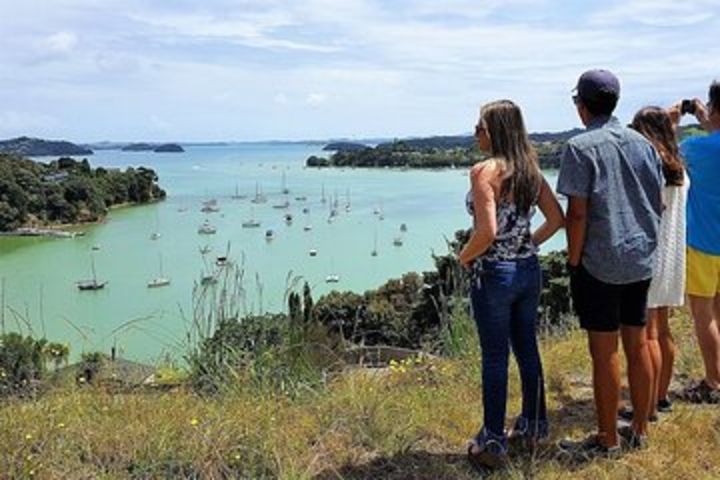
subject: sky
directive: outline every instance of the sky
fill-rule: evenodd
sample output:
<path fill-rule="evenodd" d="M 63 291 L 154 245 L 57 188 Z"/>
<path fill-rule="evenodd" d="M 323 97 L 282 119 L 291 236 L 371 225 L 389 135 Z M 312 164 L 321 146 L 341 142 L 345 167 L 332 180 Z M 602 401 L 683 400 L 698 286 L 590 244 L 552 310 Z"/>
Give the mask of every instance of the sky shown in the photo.
<path fill-rule="evenodd" d="M 581 0 L 569 1 L 547 0 L 234 0 L 0 0 L 0 139 L 23 135 L 78 141 L 227 141 L 394 137 L 468 133 L 476 122 L 480 104 L 500 98 L 511 98 L 522 107 L 530 131 L 556 131 L 580 126 L 570 95 L 579 75 L 588 68 L 609 68 L 621 78 L 622 90 L 618 116 L 626 122 L 642 105 L 668 105 L 684 97 L 705 97 L 710 80 L 720 77 L 720 0 Z"/>

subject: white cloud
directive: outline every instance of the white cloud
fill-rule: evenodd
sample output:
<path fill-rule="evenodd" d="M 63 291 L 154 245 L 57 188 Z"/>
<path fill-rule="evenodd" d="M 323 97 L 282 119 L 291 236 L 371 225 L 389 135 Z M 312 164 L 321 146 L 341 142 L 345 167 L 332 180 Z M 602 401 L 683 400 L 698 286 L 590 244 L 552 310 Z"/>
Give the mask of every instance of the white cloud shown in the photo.
<path fill-rule="evenodd" d="M 322 93 L 311 93 L 306 96 L 305 103 L 311 106 L 315 107 L 319 106 L 323 104 L 327 101 L 327 95 Z"/>
<path fill-rule="evenodd" d="M 717 9 L 720 5 L 720 1 L 716 0 L 625 0 L 593 15 L 590 20 L 593 24 L 604 25 L 618 25 L 631 23 L 654 27 L 675 27 L 695 25 L 709 20 L 718 17 Z"/>
<path fill-rule="evenodd" d="M 44 45 L 51 54 L 66 55 L 72 53 L 78 43 L 78 38 L 75 33 L 67 31 L 61 31 L 45 38 L 43 42 Z"/>

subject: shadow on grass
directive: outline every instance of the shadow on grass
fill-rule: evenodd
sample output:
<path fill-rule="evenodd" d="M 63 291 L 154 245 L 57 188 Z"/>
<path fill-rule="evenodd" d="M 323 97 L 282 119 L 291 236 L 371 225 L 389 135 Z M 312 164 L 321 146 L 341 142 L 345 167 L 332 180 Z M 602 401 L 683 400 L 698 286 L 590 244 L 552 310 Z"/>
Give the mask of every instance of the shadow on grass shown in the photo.
<path fill-rule="evenodd" d="M 540 469 L 551 463 L 561 470 L 570 471 L 581 470 L 594 460 L 589 458 L 572 457 L 557 447 L 557 441 L 567 432 L 580 430 L 584 435 L 593 432 L 595 428 L 595 419 L 594 404 L 591 398 L 576 399 L 569 396 L 563 396 L 559 398 L 562 407 L 549 413 L 552 427 L 558 438 L 537 450 L 534 454 L 513 449 L 510 452 L 511 464 L 507 469 L 483 474 L 476 472 L 470 465 L 464 453 L 432 453 L 424 451 L 413 451 L 386 457 L 380 457 L 361 465 L 346 465 L 336 469 L 326 470 L 315 476 L 313 480 L 332 480 L 345 479 L 430 480 L 488 478 L 498 479 L 511 478 L 534 478 Z"/>
<path fill-rule="evenodd" d="M 399 480 L 444 480 L 468 478 L 478 478 L 478 476 L 470 466 L 465 455 L 457 453 L 431 453 L 424 451 L 413 451 L 388 457 L 381 457 L 360 465 L 348 465 L 332 470 L 327 470 L 315 476 L 313 480 L 332 480 L 345 479 L 349 480 L 370 479 Z"/>

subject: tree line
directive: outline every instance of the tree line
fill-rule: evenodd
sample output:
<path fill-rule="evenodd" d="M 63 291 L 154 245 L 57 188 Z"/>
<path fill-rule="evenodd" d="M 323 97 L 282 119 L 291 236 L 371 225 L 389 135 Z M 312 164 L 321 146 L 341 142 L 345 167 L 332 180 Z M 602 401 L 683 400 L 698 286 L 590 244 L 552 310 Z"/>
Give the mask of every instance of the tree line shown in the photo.
<path fill-rule="evenodd" d="M 154 170 L 145 167 L 129 168 L 123 171 L 118 169 L 92 168 L 86 158 L 80 161 L 66 156 L 45 164 L 14 155 L 0 154 L 0 231 L 11 231 L 24 226 L 36 226 L 99 221 L 106 215 L 110 207 L 121 204 L 149 202 L 165 198 L 166 194 L 158 185 L 158 177 Z"/>

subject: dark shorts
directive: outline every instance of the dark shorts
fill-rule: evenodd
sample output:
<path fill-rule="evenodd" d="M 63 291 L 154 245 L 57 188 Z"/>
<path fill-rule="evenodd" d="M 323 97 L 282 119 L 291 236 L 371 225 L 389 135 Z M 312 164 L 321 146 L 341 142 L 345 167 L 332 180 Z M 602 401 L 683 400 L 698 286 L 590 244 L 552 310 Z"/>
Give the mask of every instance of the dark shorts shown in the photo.
<path fill-rule="evenodd" d="M 650 283 L 650 279 L 628 284 L 619 285 L 602 282 L 590 274 L 584 267 L 580 266 L 571 275 L 571 289 L 573 304 L 580 321 L 580 325 L 584 330 L 599 332 L 614 332 L 619 330 L 621 325 L 642 327 L 646 325 L 647 317 L 648 294 Z"/>

